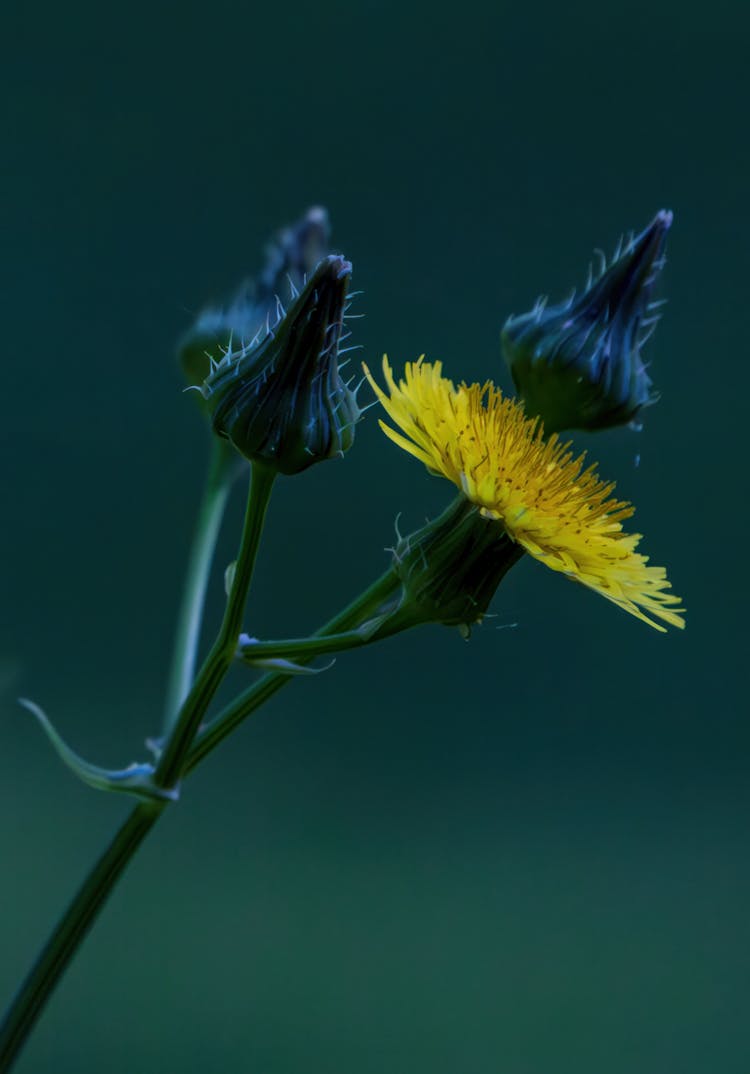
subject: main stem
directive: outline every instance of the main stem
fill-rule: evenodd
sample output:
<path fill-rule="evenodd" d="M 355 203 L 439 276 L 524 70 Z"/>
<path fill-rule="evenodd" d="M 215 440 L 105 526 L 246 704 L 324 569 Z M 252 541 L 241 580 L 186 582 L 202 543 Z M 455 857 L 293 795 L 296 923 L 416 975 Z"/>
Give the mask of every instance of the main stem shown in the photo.
<path fill-rule="evenodd" d="M 0 1030 L 0 1074 L 9 1071 L 23 1044 L 57 983 L 128 863 L 167 803 L 149 801 L 135 808 L 91 871 L 56 927 L 10 1006 Z M 273 472 L 254 466 L 241 544 L 224 616 L 218 637 L 181 709 L 157 766 L 154 779 L 161 787 L 170 788 L 178 782 L 193 740 L 213 696 L 233 658 L 274 477 Z"/>
<path fill-rule="evenodd" d="M 137 806 L 123 824 L 108 847 L 89 873 L 41 952 L 10 1006 L 0 1030 L 0 1074 L 7 1074 L 53 991 L 126 867 L 168 803 L 153 801 Z M 195 740 L 185 761 L 185 772 L 189 772 L 248 716 L 292 679 L 279 673 L 265 676 L 228 706 Z M 348 630 L 377 613 L 384 602 L 390 599 L 398 589 L 398 582 L 390 569 L 342 611 L 317 632 L 320 637 Z"/>
<path fill-rule="evenodd" d="M 153 802 L 136 807 L 119 830 L 111 843 L 94 866 L 58 924 L 14 998 L 0 1032 L 0 1072 L 9 1071 L 51 993 L 105 902 L 107 897 L 166 804 Z"/>
<path fill-rule="evenodd" d="M 247 595 L 251 581 L 275 473 L 267 468 L 254 464 L 252 470 L 252 483 L 247 505 L 240 550 L 235 566 L 224 615 L 218 636 L 207 657 L 196 680 L 185 701 L 157 764 L 154 780 L 161 787 L 170 788 L 179 780 L 185 758 L 213 697 L 234 659 L 238 639 L 241 629 Z"/>

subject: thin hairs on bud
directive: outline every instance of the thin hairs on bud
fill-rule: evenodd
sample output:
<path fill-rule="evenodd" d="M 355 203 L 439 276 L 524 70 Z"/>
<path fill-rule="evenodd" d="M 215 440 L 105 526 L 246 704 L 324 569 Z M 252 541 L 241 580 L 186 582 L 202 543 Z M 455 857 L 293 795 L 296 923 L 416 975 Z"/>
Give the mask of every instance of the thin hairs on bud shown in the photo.
<path fill-rule="evenodd" d="M 260 339 L 254 338 L 251 346 L 234 348 L 204 381 L 204 393 L 211 411 L 215 432 L 231 441 L 244 456 L 288 474 L 300 472 L 320 460 L 342 457 L 354 440 L 354 427 L 361 416 L 354 389 L 342 380 L 339 363 L 340 344 L 352 335 L 344 328 L 351 264 L 339 255 L 330 255 L 321 261 L 306 284 L 287 308 L 276 294 L 273 309 L 266 312 L 265 333 Z"/>
<path fill-rule="evenodd" d="M 619 239 L 611 263 L 601 249 L 596 250 L 597 266 L 590 265 L 586 288 L 553 306 L 537 299 L 528 314 L 507 319 L 502 334 L 502 348 L 516 387 L 529 415 L 541 417 L 548 432 L 571 428 L 594 429 L 629 423 L 634 416 L 657 399 L 641 353 L 653 334 L 659 320 L 661 303 L 654 300 L 651 293 L 665 262 L 664 245 L 673 214 L 662 210 L 642 234 Z"/>

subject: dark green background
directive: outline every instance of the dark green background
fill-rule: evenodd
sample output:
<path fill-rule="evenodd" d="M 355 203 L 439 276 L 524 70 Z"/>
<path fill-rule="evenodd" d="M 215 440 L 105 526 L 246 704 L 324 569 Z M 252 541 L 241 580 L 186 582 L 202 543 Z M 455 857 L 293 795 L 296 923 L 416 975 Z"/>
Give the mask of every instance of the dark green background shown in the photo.
<path fill-rule="evenodd" d="M 466 643 L 437 626 L 342 659 L 328 675 L 292 685 L 199 771 L 136 860 L 39 1025 L 18 1072 L 326 1074 L 609 1074 L 738 1072 L 750 1067 L 747 662 L 747 511 L 748 21 L 741 4 L 460 4 L 450 8 L 382 3 L 232 5 L 219 3 L 99 7 L 9 4 L 3 20 L 3 324 L 0 696 L 0 993 L 9 994 L 56 914 L 128 806 L 78 785 L 56 761 L 16 696 L 33 696 L 83 754 L 112 765 L 143 757 L 142 739 L 158 728 L 176 601 L 206 455 L 206 431 L 173 363 L 174 342 L 206 300 L 224 295 L 257 266 L 267 234 L 314 202 L 330 207 L 337 247 L 354 260 L 362 345 L 373 363 L 386 349 L 397 366 L 425 351 L 455 377 L 507 379 L 497 354 L 500 322 L 546 290 L 556 299 L 583 280 L 590 253 L 669 206 L 676 214 L 662 292 L 671 302 L 648 352 L 662 400 L 639 435 L 623 429 L 585 444 L 638 508 L 636 524 L 655 563 L 664 563 L 689 610 L 687 632 L 661 636 L 592 594 L 525 560 L 503 584 L 492 619 Z M 397 512 L 411 529 L 446 503 L 451 491 L 383 439 L 371 411 L 347 459 L 283 482 L 275 497 L 247 627 L 265 637 L 310 630 L 381 570 Z M 234 502 L 218 563 L 232 559 L 240 505 Z M 211 612 L 222 602 L 217 573 Z"/>

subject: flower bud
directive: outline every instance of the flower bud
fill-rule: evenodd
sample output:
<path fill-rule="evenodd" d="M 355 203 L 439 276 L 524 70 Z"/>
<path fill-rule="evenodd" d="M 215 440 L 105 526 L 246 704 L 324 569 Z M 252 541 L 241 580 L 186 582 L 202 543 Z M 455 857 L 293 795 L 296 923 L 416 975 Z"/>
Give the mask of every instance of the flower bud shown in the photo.
<path fill-rule="evenodd" d="M 604 265 L 596 281 L 590 279 L 582 295 L 550 307 L 540 300 L 531 312 L 506 321 L 501 338 L 504 356 L 529 416 L 542 418 L 546 433 L 575 428 L 594 430 L 631 422 L 642 408 L 656 401 L 640 350 L 656 326 L 659 304 L 651 301 L 654 283 L 663 265 L 666 236 L 672 222 L 672 212 L 660 211 L 646 230 L 616 254 L 609 268 Z"/>
<path fill-rule="evenodd" d="M 407 537 L 400 537 L 393 552 L 393 568 L 401 583 L 403 596 L 384 633 L 425 622 L 435 622 L 458 627 L 466 637 L 471 625 L 481 621 L 504 575 L 523 555 L 524 549 L 512 540 L 496 520 L 483 517 L 478 508 L 461 496 L 438 518 Z"/>
<path fill-rule="evenodd" d="M 326 209 L 313 206 L 295 224 L 280 231 L 266 248 L 265 266 L 258 278 L 244 281 L 227 306 L 210 306 L 203 310 L 178 345 L 178 358 L 188 382 L 193 386 L 204 380 L 210 372 L 210 359 L 219 362 L 234 341 L 247 342 L 266 330 L 266 324 L 275 321 L 277 296 L 295 296 L 303 287 L 315 267 L 330 250 L 330 226 Z"/>
<path fill-rule="evenodd" d="M 279 301 L 276 316 L 261 339 L 228 349 L 199 388 L 212 416 L 214 432 L 227 439 L 248 459 L 268 466 L 283 474 L 297 474 L 318 461 L 342 455 L 351 446 L 360 411 L 354 394 L 342 380 L 338 366 L 339 348 L 346 310 L 351 264 L 339 255 L 329 255 L 320 264 L 287 311 Z"/>

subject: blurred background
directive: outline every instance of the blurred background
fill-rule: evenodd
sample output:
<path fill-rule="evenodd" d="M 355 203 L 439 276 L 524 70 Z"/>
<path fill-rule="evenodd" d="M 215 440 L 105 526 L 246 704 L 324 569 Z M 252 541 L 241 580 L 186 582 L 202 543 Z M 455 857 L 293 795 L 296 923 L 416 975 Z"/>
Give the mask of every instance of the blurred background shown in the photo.
<path fill-rule="evenodd" d="M 175 342 L 207 301 L 224 297 L 260 266 L 266 239 L 314 203 L 329 207 L 334 247 L 353 260 L 358 300 L 355 340 L 372 363 L 386 350 L 396 366 L 425 352 L 455 377 L 509 379 L 499 356 L 500 323 L 547 292 L 555 301 L 583 282 L 593 250 L 645 226 L 662 206 L 676 212 L 660 292 L 671 301 L 646 354 L 662 402 L 645 413 L 645 428 L 578 438 L 637 508 L 636 527 L 688 605 L 688 630 L 662 636 L 585 590 L 526 560 L 503 583 L 489 620 L 468 642 L 436 626 L 340 659 L 327 675 L 293 683 L 203 766 L 144 846 L 73 965 L 18 1064 L 19 1074 L 174 1071 L 264 1074 L 538 1074 L 747 1071 L 750 1064 L 747 648 L 746 289 L 748 262 L 747 13 L 739 3 L 519 4 L 198 4 L 108 7 L 11 3 L 4 13 L 2 200 L 4 326 L 0 609 L 0 1002 L 4 1003 L 86 869 L 125 814 L 129 803 L 82 787 L 58 763 L 17 696 L 33 697 L 81 754 L 109 766 L 144 758 L 143 739 L 158 730 L 175 613 L 207 452 L 207 431 L 174 361 Z M 311 631 L 382 570 L 398 512 L 405 532 L 443 508 L 452 491 L 384 440 L 370 411 L 347 459 L 278 483 L 247 620 L 250 632 L 270 638 Z M 219 549 L 208 623 L 221 611 L 223 566 L 233 558 L 242 505 L 235 499 Z"/>

